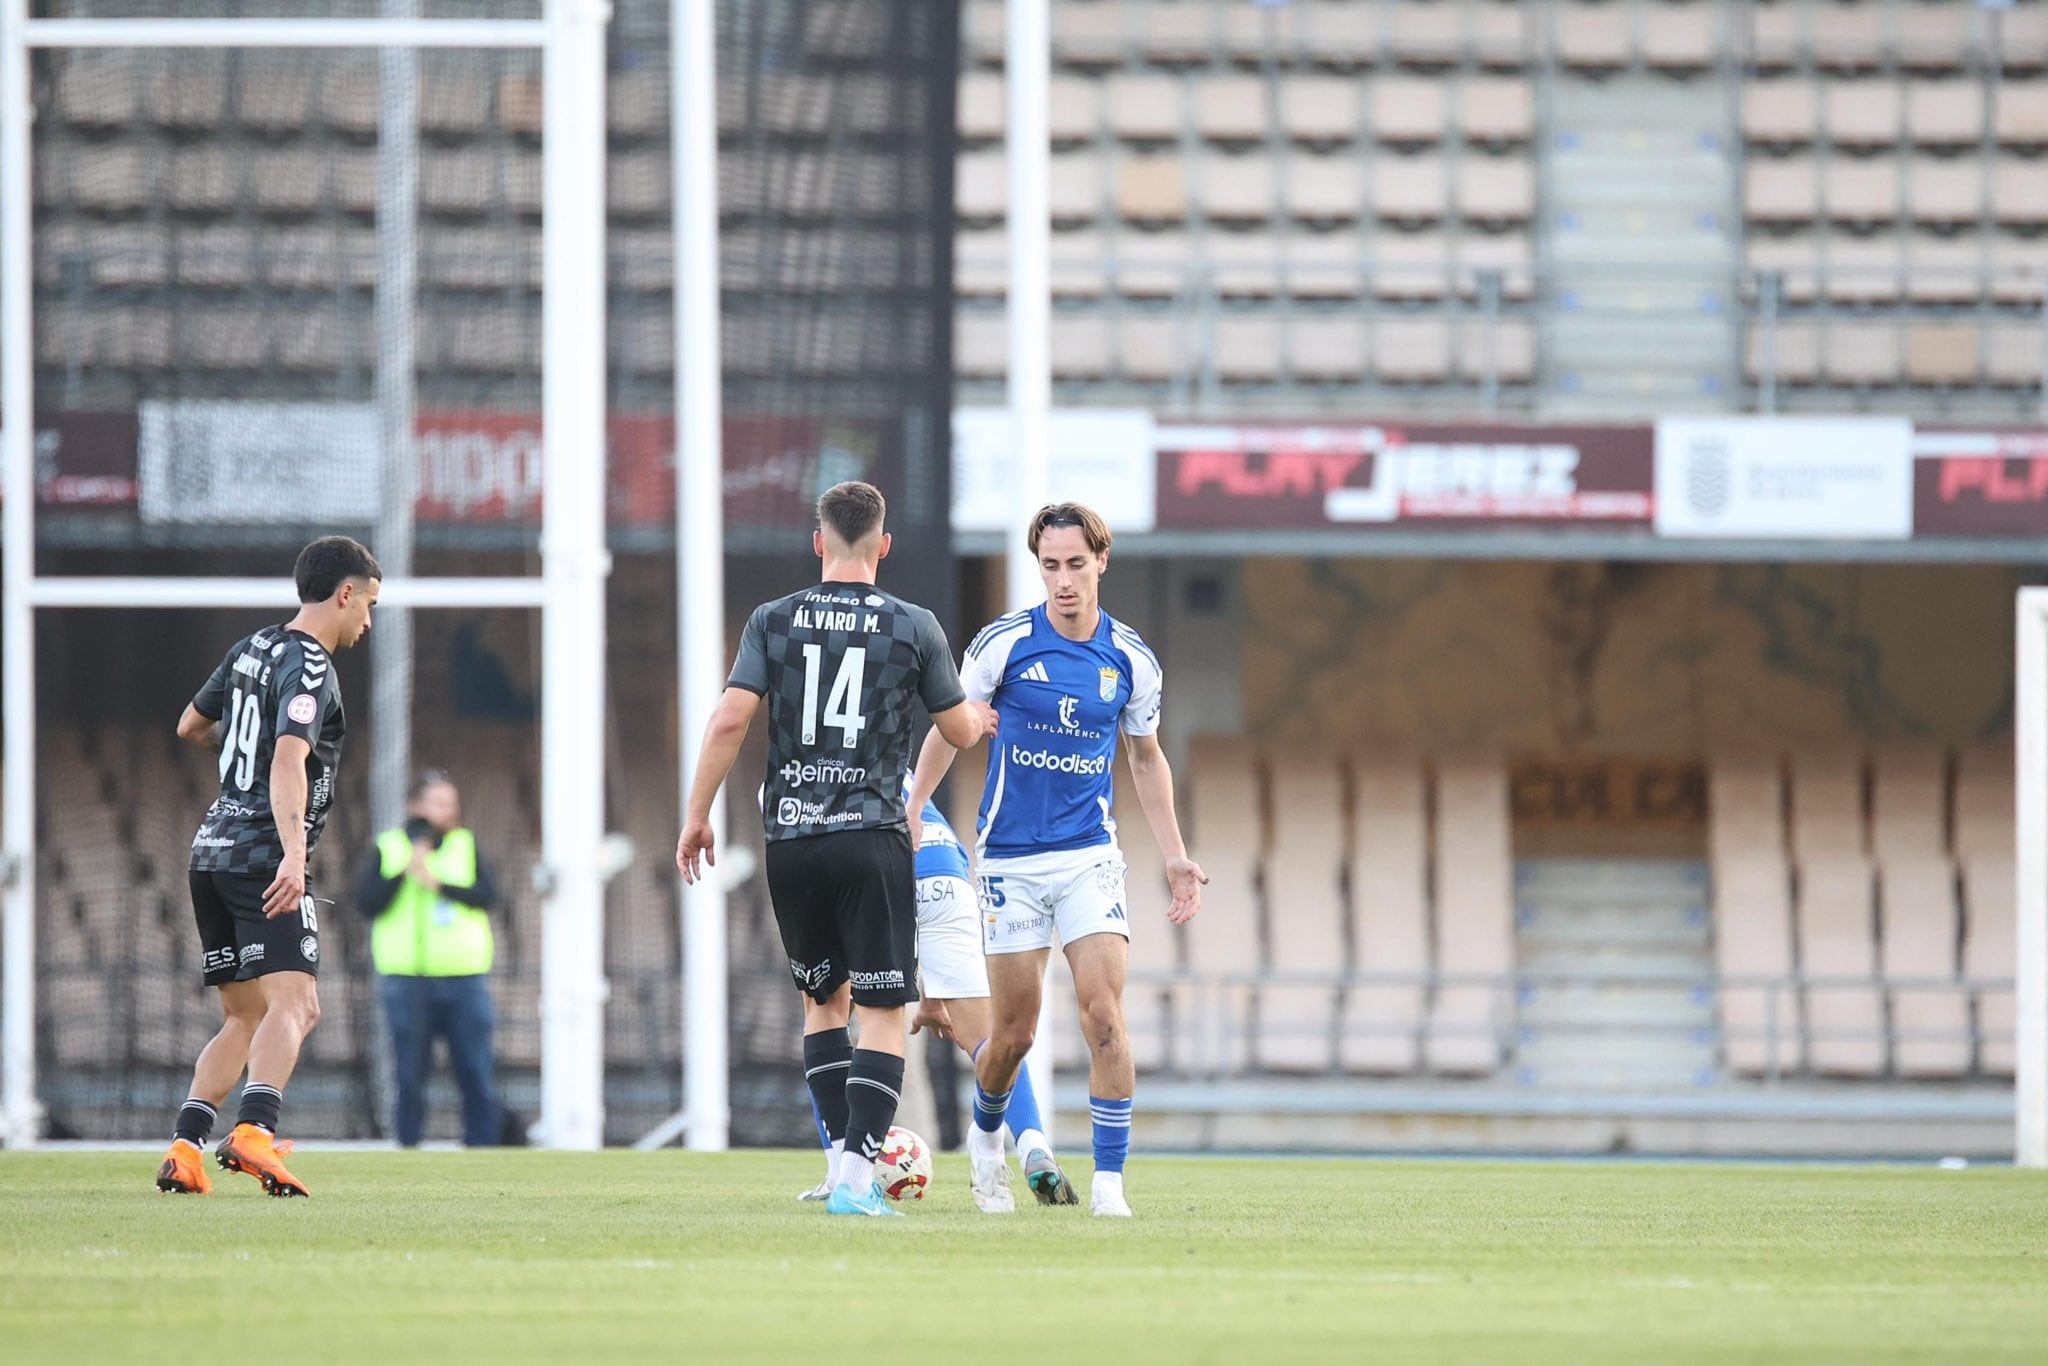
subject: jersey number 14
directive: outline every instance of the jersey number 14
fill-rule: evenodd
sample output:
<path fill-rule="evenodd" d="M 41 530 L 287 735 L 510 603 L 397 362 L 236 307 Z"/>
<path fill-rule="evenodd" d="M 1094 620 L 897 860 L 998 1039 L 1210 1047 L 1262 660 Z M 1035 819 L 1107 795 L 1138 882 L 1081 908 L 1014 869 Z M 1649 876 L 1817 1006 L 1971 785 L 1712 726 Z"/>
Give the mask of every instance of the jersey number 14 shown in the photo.
<path fill-rule="evenodd" d="M 825 701 L 823 724 L 841 729 L 843 748 L 854 749 L 866 724 L 860 709 L 863 688 L 866 653 L 864 646 L 845 650 Z M 818 701 L 824 652 L 819 644 L 802 644 L 805 671 L 801 738 L 804 745 L 816 745 L 819 721 Z"/>

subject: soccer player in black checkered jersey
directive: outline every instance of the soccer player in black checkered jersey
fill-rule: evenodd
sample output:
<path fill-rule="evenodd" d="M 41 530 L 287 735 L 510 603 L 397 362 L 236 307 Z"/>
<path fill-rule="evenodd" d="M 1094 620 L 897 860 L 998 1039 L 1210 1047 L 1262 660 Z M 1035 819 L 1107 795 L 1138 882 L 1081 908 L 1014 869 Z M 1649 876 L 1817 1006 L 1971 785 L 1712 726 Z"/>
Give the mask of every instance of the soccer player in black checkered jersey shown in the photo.
<path fill-rule="evenodd" d="M 220 790 L 192 841 L 189 881 L 201 944 L 203 983 L 218 989 L 226 1021 L 202 1052 L 156 1184 L 166 1192 L 207 1194 L 211 1186 L 200 1154 L 220 1105 L 245 1069 L 248 1075 L 236 1124 L 215 1153 L 221 1167 L 255 1176 L 271 1196 L 305 1196 L 308 1190 L 283 1164 L 291 1145 L 275 1139 L 282 1097 L 305 1038 L 317 1021 L 318 915 L 307 885 L 307 861 L 318 842 L 333 794 L 345 722 L 339 685 L 330 656 L 357 643 L 368 630 L 383 573 L 369 550 L 348 537 L 332 536 L 308 544 L 294 566 L 300 611 L 287 623 L 265 627 L 233 645 L 178 721 L 179 737 L 219 753 Z"/>
<path fill-rule="evenodd" d="M 893 1121 L 904 1074 L 905 1006 L 917 1000 L 914 851 L 907 831 L 904 791 L 919 704 L 947 743 L 964 749 L 995 730 L 993 709 L 966 700 L 943 631 L 930 612 L 876 588 L 878 564 L 890 551 L 883 496 L 871 484 L 839 484 L 820 497 L 814 549 L 824 563 L 819 585 L 757 607 L 748 620 L 728 685 L 709 722 L 676 855 L 680 872 L 693 884 L 716 859 L 709 813 L 763 698 L 768 700 L 771 742 L 762 807 L 767 836 L 766 869 L 771 899 L 793 977 L 805 1000 L 804 1071 L 829 1139 L 841 1146 L 828 1213 L 886 1218 L 898 1214 L 872 1180 L 873 1161 Z M 860 1019 L 860 1048 L 849 1040 L 849 1014 Z"/>

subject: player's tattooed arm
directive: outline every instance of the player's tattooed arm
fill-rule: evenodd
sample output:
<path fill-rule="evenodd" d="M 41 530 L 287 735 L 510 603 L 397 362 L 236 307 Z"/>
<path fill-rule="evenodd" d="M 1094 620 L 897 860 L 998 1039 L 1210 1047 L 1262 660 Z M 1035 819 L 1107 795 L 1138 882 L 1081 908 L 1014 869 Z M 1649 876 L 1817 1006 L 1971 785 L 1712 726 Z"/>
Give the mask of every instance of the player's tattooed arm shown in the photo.
<path fill-rule="evenodd" d="M 265 893 L 264 912 L 268 919 L 300 908 L 306 889 L 306 864 L 307 856 L 305 820 L 308 796 L 307 761 L 312 749 L 306 740 L 289 734 L 277 736 L 269 778 L 271 811 L 283 853 L 278 872 Z"/>
<path fill-rule="evenodd" d="M 1165 861 L 1171 899 L 1167 916 L 1171 923 L 1185 924 L 1201 910 L 1201 889 L 1210 880 L 1188 853 L 1178 824 L 1170 766 L 1156 734 L 1125 736 L 1135 788 Z"/>
<path fill-rule="evenodd" d="M 188 703 L 178 723 L 177 732 L 179 738 L 216 754 L 221 746 L 221 724 L 219 718 L 209 718 Z"/>

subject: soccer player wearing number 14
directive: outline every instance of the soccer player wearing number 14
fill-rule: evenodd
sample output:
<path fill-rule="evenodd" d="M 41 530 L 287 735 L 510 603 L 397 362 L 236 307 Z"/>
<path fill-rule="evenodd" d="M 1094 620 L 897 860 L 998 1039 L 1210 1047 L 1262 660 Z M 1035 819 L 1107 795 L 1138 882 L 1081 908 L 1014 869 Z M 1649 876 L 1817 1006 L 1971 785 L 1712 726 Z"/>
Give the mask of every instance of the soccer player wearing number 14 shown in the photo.
<path fill-rule="evenodd" d="M 317 1021 L 318 919 L 307 884 L 307 863 L 325 825 L 346 725 L 331 653 L 356 644 L 368 630 L 383 573 L 367 549 L 345 536 L 317 539 L 298 556 L 294 576 L 301 609 L 289 622 L 265 627 L 233 645 L 178 721 L 179 737 L 219 753 L 220 790 L 190 846 L 190 888 L 201 946 L 203 984 L 218 989 L 225 1023 L 201 1053 L 156 1184 L 165 1192 L 207 1194 L 211 1187 L 200 1154 L 222 1101 L 247 1066 L 238 1122 L 215 1153 L 220 1167 L 256 1177 L 271 1196 L 305 1196 L 308 1190 L 282 1165 L 291 1145 L 275 1139 L 283 1095 L 305 1037 Z"/>
<path fill-rule="evenodd" d="M 1129 940 L 1124 862 L 1116 844 L 1113 765 L 1120 733 L 1127 738 L 1137 794 L 1166 861 L 1172 923 L 1185 923 L 1198 913 L 1205 876 L 1185 850 L 1174 807 L 1172 776 L 1158 739 L 1163 678 L 1158 659 L 1134 630 L 1103 612 L 1097 599 L 1112 537 L 1099 513 L 1070 502 L 1040 509 L 1027 535 L 1049 598 L 1043 606 L 1001 617 L 975 637 L 960 673 L 969 700 L 992 700 L 1001 726 L 990 754 L 978 826 L 983 919 L 994 1015 L 993 1032 L 977 1063 L 974 1127 L 968 1145 L 976 1202 L 987 1213 L 1011 1209 L 1000 1133 L 1005 1106 L 1034 1035 L 1047 957 L 1056 932 L 1070 965 L 1090 1056 L 1090 1098 L 1096 1168 L 1091 1189 L 1091 1214 L 1128 1217 L 1123 1187 L 1135 1077 L 1122 1008 Z M 950 766 L 951 748 L 928 740 L 916 766 L 910 809 L 918 812 Z"/>

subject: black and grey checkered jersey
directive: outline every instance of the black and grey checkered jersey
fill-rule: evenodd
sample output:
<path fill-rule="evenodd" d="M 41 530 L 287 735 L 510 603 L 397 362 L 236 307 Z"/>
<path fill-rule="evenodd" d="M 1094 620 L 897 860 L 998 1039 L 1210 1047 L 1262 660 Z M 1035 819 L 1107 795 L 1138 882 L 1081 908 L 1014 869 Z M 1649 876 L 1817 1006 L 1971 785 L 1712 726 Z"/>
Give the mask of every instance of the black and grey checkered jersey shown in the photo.
<path fill-rule="evenodd" d="M 771 738 L 762 811 L 768 840 L 773 841 L 852 831 L 905 827 L 904 789 L 918 700 L 932 713 L 957 706 L 966 699 L 942 629 L 929 611 L 864 583 L 827 582 L 757 607 L 748 620 L 728 684 L 768 697 Z"/>
<path fill-rule="evenodd" d="M 345 724 L 339 681 L 328 654 L 313 637 L 280 625 L 266 627 L 233 645 L 191 704 L 201 715 L 221 722 L 220 791 L 193 840 L 190 863 L 192 871 L 266 873 L 277 869 L 284 854 L 272 814 L 268 779 L 278 735 L 292 735 L 309 742 L 306 835 L 309 856 L 317 844 L 331 803 Z"/>

